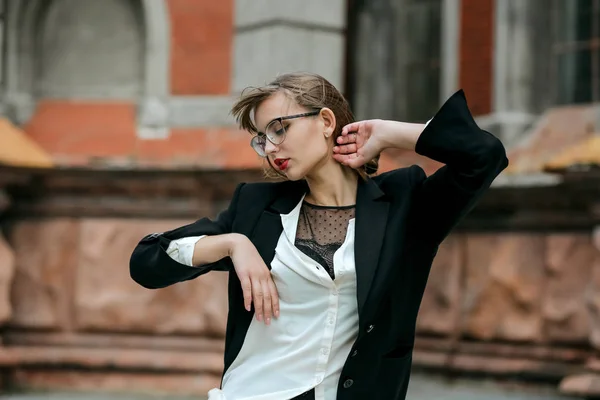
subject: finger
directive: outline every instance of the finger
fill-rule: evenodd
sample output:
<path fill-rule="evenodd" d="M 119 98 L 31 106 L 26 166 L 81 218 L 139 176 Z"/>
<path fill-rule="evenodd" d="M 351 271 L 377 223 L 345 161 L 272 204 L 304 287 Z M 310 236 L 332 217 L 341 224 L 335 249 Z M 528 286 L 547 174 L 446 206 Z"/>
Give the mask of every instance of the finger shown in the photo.
<path fill-rule="evenodd" d="M 337 143 L 340 144 L 344 144 L 353 143 L 357 141 L 357 134 L 353 133 L 351 133 L 344 136 L 339 136 L 337 139 Z"/>
<path fill-rule="evenodd" d="M 278 292 L 275 284 L 271 278 L 268 282 L 271 294 L 271 300 L 274 318 L 278 318 L 280 313 Z"/>
<path fill-rule="evenodd" d="M 352 143 L 354 144 L 348 144 L 334 147 L 334 152 L 338 154 L 349 154 L 356 153 L 358 149 L 358 148 L 357 144 Z"/>
<path fill-rule="evenodd" d="M 253 298 L 256 317 L 258 321 L 262 321 L 264 311 L 263 302 L 263 297 L 264 295 L 260 281 L 256 279 L 252 279 L 252 292 Z"/>
<path fill-rule="evenodd" d="M 263 297 L 263 304 L 264 320 L 266 325 L 270 325 L 271 320 L 272 316 L 272 298 L 270 290 L 268 283 L 268 279 L 261 282 L 261 286 L 264 294 Z"/>
<path fill-rule="evenodd" d="M 252 286 L 249 277 L 244 277 L 246 278 L 240 278 L 243 293 L 244 305 L 246 310 L 250 312 L 252 301 Z"/>
<path fill-rule="evenodd" d="M 342 129 L 342 135 L 346 135 L 350 132 L 356 132 L 360 130 L 361 122 L 355 122 L 344 126 Z"/>
<path fill-rule="evenodd" d="M 348 166 L 352 168 L 358 168 L 365 164 L 365 161 L 363 157 L 355 153 L 351 154 L 334 154 L 333 157 L 334 159 L 344 165 Z"/>

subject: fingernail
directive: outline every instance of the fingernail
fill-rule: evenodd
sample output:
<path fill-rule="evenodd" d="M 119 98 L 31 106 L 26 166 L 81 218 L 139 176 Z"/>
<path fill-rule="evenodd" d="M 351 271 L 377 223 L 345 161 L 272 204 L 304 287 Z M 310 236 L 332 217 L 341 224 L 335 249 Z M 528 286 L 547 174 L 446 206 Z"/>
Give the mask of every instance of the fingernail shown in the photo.
<path fill-rule="evenodd" d="M 266 324 L 269 325 L 270 325 L 271 319 L 270 318 L 266 318 Z"/>
<path fill-rule="evenodd" d="M 250 307 L 251 306 L 247 305 L 245 307 L 247 311 L 250 311 Z"/>
<path fill-rule="evenodd" d="M 258 315 L 257 318 L 258 321 L 262 321 L 262 315 Z"/>
<path fill-rule="evenodd" d="M 279 311 L 275 311 L 275 317 L 278 318 L 280 314 L 279 315 Z"/>

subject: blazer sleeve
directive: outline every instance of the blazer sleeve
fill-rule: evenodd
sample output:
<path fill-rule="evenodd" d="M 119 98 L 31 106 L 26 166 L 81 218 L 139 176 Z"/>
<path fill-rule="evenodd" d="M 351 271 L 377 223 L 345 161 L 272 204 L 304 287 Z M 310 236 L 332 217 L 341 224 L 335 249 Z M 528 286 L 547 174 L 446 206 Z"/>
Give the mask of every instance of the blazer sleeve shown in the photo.
<path fill-rule="evenodd" d="M 474 206 L 493 181 L 508 164 L 505 149 L 501 141 L 491 134 L 479 128 L 470 113 L 464 93 L 461 89 L 447 100 L 421 134 L 416 144 L 415 151 L 419 154 L 444 164 L 446 164 L 428 178 L 420 167 L 413 167 L 412 178 L 416 187 L 413 210 L 414 224 L 420 240 L 425 240 L 437 245 L 443 240 L 456 225 Z"/>
<path fill-rule="evenodd" d="M 203 218 L 195 222 L 164 233 L 156 233 L 145 236 L 133 250 L 130 260 L 130 276 L 137 283 L 146 288 L 153 289 L 166 287 L 175 283 L 192 279 L 213 270 L 228 271 L 233 268 L 230 258 L 225 258 L 217 262 L 196 267 L 185 265 L 173 259 L 167 252 L 171 241 L 188 237 L 232 233 L 232 225 L 236 215 L 240 194 L 243 184 L 239 184 L 236 189 L 228 208 L 219 214 L 215 220 Z"/>

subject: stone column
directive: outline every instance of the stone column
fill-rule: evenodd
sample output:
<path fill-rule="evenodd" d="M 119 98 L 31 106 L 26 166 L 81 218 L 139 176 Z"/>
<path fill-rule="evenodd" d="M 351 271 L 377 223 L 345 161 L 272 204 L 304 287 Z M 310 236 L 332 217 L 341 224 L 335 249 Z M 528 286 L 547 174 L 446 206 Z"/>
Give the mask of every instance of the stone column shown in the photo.
<path fill-rule="evenodd" d="M 497 0 L 496 5 L 496 17 L 494 55 L 493 110 L 491 115 L 481 118 L 481 125 L 495 132 L 509 146 L 519 139 L 522 133 L 532 124 L 536 117 L 539 94 L 537 81 L 539 64 L 537 60 L 541 50 L 540 44 L 536 38 L 536 33 L 540 24 L 546 19 L 548 6 L 544 6 L 537 0 L 530 1 L 516 0 Z M 543 31 L 548 33 L 548 27 Z"/>
<path fill-rule="evenodd" d="M 325 2 L 318 0 L 265 0 L 261 1 L 249 0 L 235 0 L 235 26 L 236 32 L 234 42 L 233 91 L 238 92 L 249 86 L 265 84 L 279 74 L 300 71 L 310 71 L 322 75 L 338 88 L 343 90 L 345 50 L 346 0 L 332 0 Z"/>

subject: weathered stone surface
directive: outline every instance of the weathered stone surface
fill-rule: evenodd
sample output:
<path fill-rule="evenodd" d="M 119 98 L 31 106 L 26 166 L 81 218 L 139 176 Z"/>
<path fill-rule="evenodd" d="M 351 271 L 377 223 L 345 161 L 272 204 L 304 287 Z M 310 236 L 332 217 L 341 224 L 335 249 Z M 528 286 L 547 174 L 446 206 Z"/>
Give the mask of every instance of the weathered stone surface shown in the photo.
<path fill-rule="evenodd" d="M 202 400 L 209 390 L 219 386 L 221 377 L 209 374 L 200 374 L 194 373 L 186 374 L 126 373 L 122 372 L 63 370 L 26 369 L 16 369 L 6 376 L 13 386 L 36 390 L 98 391 L 122 393 L 145 393 L 155 395 L 162 395 L 166 398 L 178 395 L 198 395 Z"/>
<path fill-rule="evenodd" d="M 547 236 L 546 253 L 546 259 L 547 275 L 542 304 L 542 313 L 544 320 L 544 335 L 546 339 L 555 342 L 573 342 L 586 343 L 589 335 L 589 313 L 587 309 L 585 294 L 590 281 L 592 265 L 596 256 L 596 251 L 591 242 L 589 234 L 555 234 Z"/>
<path fill-rule="evenodd" d="M 563 379 L 560 385 L 560 391 L 564 394 L 587 397 L 600 396 L 600 375 L 589 373 L 581 373 L 583 374 L 573 375 Z"/>
<path fill-rule="evenodd" d="M 9 236 L 9 241 L 13 247 L 16 259 L 16 269 L 11 298 L 13 313 L 10 324 L 19 327 L 55 329 L 68 329 L 71 323 L 71 303 L 73 295 L 73 279 L 76 267 L 79 235 L 79 225 L 76 220 L 68 218 L 56 218 L 42 221 L 28 220 L 17 223 Z"/>
<path fill-rule="evenodd" d="M 545 239 L 543 235 L 510 233 L 512 234 L 472 234 L 467 236 L 467 274 L 463 308 L 465 313 L 463 317 L 464 333 L 474 338 L 488 340 L 494 339 L 518 341 L 539 341 L 542 336 L 541 297 L 543 291 L 544 275 L 544 255 Z"/>
<path fill-rule="evenodd" d="M 591 276 L 589 280 L 589 284 L 585 293 L 590 327 L 589 338 L 590 344 L 596 349 L 600 349 L 600 251 L 596 250 L 594 259 L 591 266 Z M 597 244 L 594 240 L 594 244 L 597 245 Z"/>
<path fill-rule="evenodd" d="M 147 234 L 172 229 L 190 222 L 178 220 L 153 221 L 149 220 L 84 219 L 81 226 L 81 243 L 79 264 L 77 274 L 76 307 L 77 325 L 80 330 L 102 331 L 145 332 L 167 334 L 193 334 L 224 335 L 227 312 L 227 274 L 219 272 L 210 273 L 191 281 L 180 283 L 164 289 L 148 290 L 136 284 L 129 276 L 129 260 L 132 250 L 141 238 Z"/>
<path fill-rule="evenodd" d="M 99 370 L 114 369 L 124 371 L 144 371 L 190 373 L 188 372 L 205 373 L 220 375 L 223 369 L 223 355 L 218 351 L 208 351 L 164 350 L 109 348 L 102 347 L 96 348 L 82 347 L 26 346 L 8 346 L 0 349 L 0 366 L 57 367 L 66 367 Z"/>
<path fill-rule="evenodd" d="M 10 300 L 11 287 L 15 271 L 15 257 L 13 252 L 9 245 L 0 233 L 0 323 L 4 323 L 8 321 L 11 316 L 12 310 L 12 306 Z"/>
<path fill-rule="evenodd" d="M 462 235 L 452 235 L 446 239 L 440 247 L 431 269 L 430 275 L 424 295 L 417 322 L 418 334 L 449 335 L 457 329 L 457 318 L 459 313 L 461 284 L 460 279 L 463 265 L 461 254 L 461 240 L 464 240 Z"/>

